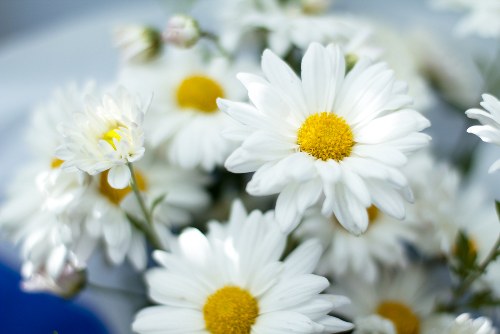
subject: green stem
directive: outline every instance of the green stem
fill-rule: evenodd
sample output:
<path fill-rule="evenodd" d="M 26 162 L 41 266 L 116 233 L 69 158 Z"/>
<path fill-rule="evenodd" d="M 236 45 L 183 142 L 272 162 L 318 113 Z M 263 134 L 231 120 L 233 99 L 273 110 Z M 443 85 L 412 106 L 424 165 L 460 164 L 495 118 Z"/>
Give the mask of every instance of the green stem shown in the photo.
<path fill-rule="evenodd" d="M 133 164 L 127 161 L 127 165 L 131 173 L 131 178 L 130 185 L 132 189 L 140 207 L 144 217 L 146 221 L 146 226 L 129 215 L 127 216 L 132 224 L 138 229 L 142 231 L 151 243 L 155 249 L 163 249 L 161 243 L 154 232 L 153 225 L 153 220 L 151 212 L 147 208 L 145 202 L 141 193 L 138 187 L 133 165 Z"/>
<path fill-rule="evenodd" d="M 490 251 L 487 256 L 479 266 L 476 271 L 466 278 L 458 287 L 455 294 L 455 299 L 458 299 L 462 297 L 476 279 L 478 279 L 486 270 L 489 264 L 498 256 L 498 252 L 500 248 L 500 233 L 494 245 Z"/>
<path fill-rule="evenodd" d="M 231 56 L 229 52 L 220 44 L 218 37 L 214 34 L 206 31 L 202 31 L 201 33 L 201 37 L 210 40 L 215 46 L 220 54 L 225 57 L 229 59 L 231 58 Z"/>

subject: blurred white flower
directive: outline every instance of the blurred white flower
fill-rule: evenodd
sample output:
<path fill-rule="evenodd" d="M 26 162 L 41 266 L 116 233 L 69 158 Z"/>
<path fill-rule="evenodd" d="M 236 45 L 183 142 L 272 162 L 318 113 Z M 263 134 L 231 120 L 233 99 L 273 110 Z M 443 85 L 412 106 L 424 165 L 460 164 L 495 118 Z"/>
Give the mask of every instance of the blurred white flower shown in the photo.
<path fill-rule="evenodd" d="M 355 319 L 355 326 L 354 333 L 357 334 L 398 334 L 395 329 L 393 322 L 389 320 L 378 315 L 370 315 L 365 317 L 359 317 Z"/>
<path fill-rule="evenodd" d="M 491 321 L 487 318 L 483 317 L 479 317 L 475 319 L 471 318 L 469 314 L 464 313 L 456 317 L 449 315 L 434 316 L 427 320 L 424 324 L 422 331 L 423 334 L 496 334 L 497 332 L 495 328 L 493 328 Z"/>
<path fill-rule="evenodd" d="M 29 262 L 23 264 L 22 273 L 24 280 L 21 286 L 24 291 L 31 292 L 50 292 L 65 298 L 71 298 L 84 288 L 86 281 L 86 272 L 84 267 L 80 267 L 77 261 L 72 254 L 62 246 L 54 250 L 59 258 L 52 260 L 62 263 L 57 265 L 61 267 L 56 276 L 52 274 L 44 267 L 38 268 Z M 51 263 L 47 265 L 50 267 Z"/>
<path fill-rule="evenodd" d="M 121 87 L 114 95 L 105 94 L 100 102 L 94 97 L 88 97 L 83 111 L 75 112 L 71 120 L 61 125 L 60 131 L 63 138 L 63 143 L 57 150 L 56 157 L 64 161 L 61 168 L 71 171 L 80 170 L 92 175 L 108 170 L 108 181 L 115 188 L 124 188 L 129 184 L 130 172 L 126 164 L 139 160 L 144 155 L 144 131 L 142 126 L 144 115 L 149 105 L 142 105 Z"/>
<path fill-rule="evenodd" d="M 162 34 L 163 40 L 169 43 L 179 47 L 188 48 L 193 46 L 199 40 L 201 36 L 201 32 L 198 24 L 196 20 L 191 17 L 183 15 L 175 15 L 169 19 L 167 25 Z"/>
<path fill-rule="evenodd" d="M 483 100 L 480 104 L 485 110 L 475 108 L 467 110 L 466 114 L 469 118 L 478 120 L 483 125 L 478 125 L 472 126 L 467 129 L 467 132 L 475 134 L 485 142 L 494 144 L 500 147 L 500 101 L 494 96 L 487 94 L 482 95 Z M 500 158 L 489 168 L 489 173 L 492 173 L 500 169 Z"/>
<path fill-rule="evenodd" d="M 190 168 L 201 167 L 205 170 L 209 171 L 222 164 L 234 147 L 234 144 L 224 138 L 221 133 L 230 124 L 231 120 L 227 115 L 219 111 L 216 102 L 217 97 L 226 97 L 232 99 L 242 99 L 245 93 L 243 88 L 235 78 L 237 71 L 244 69 L 238 64 L 231 64 L 227 59 L 219 58 L 212 58 L 206 61 L 201 49 L 193 48 L 188 50 L 170 49 L 165 59 L 149 66 L 124 68 L 121 75 L 121 83 L 130 88 L 140 91 L 148 90 L 153 92 L 155 97 L 146 124 L 149 140 L 154 147 L 160 147 L 165 153 L 169 161 L 184 168 Z"/>
<path fill-rule="evenodd" d="M 411 200 L 412 196 L 406 179 L 399 170 L 407 161 L 406 155 L 427 145 L 430 137 L 419 132 L 429 126 L 429 121 L 416 111 L 408 108 L 412 100 L 406 93 L 406 85 L 394 79 L 394 73 L 383 63 L 373 63 L 366 59 L 359 60 L 354 68 L 346 75 L 344 56 L 339 47 L 332 45 L 325 47 L 313 42 L 302 59 L 302 79 L 298 78 L 291 68 L 268 49 L 263 53 L 262 66 L 266 78 L 250 74 L 239 74 L 239 78 L 247 88 L 251 104 L 219 99 L 219 106 L 240 124 L 227 131 L 227 137 L 243 143 L 230 155 L 225 164 L 226 168 L 235 173 L 256 172 L 246 188 L 250 194 L 260 196 L 279 193 L 276 208 L 276 218 L 283 230 L 288 232 L 295 228 L 306 209 L 318 202 L 322 204 L 322 213 L 327 216 L 335 214 L 341 225 L 351 232 L 358 235 L 366 231 L 368 224 L 367 208 L 374 204 L 382 211 L 401 220 L 405 215 L 404 199 Z"/>
<path fill-rule="evenodd" d="M 457 27 L 457 33 L 464 35 L 469 35 L 474 34 L 484 38 L 495 38 L 500 36 L 500 3 L 496 0 L 434 0 L 434 3 L 437 8 L 464 11 L 466 12 L 465 17 L 460 20 Z"/>
<path fill-rule="evenodd" d="M 370 332 L 384 334 L 419 333 L 424 321 L 431 313 L 438 293 L 430 289 L 430 279 L 427 272 L 420 267 L 411 267 L 402 271 L 384 271 L 380 280 L 374 284 L 363 280 L 358 276 L 353 276 L 348 279 L 339 281 L 332 291 L 346 295 L 352 300 L 348 308 L 347 316 L 353 317 L 355 324 L 364 323 L 369 319 L 368 324 L 375 324 L 378 332 Z M 394 332 L 380 318 L 390 321 L 394 327 Z"/>
<path fill-rule="evenodd" d="M 139 62 L 143 62 L 151 60 L 158 56 L 162 48 L 161 33 L 155 29 L 150 27 L 138 25 L 126 25 L 115 28 L 114 35 L 114 40 L 115 46 L 121 50 L 122 57 L 127 61 Z"/>
<path fill-rule="evenodd" d="M 150 297 L 161 305 L 146 308 L 138 313 L 132 327 L 137 333 L 180 332 L 221 334 L 232 333 L 282 333 L 300 330 L 301 333 L 336 333 L 352 329 L 351 324 L 328 315 L 330 311 L 347 302 L 346 297 L 320 294 L 329 284 L 326 278 L 311 274 L 321 254 L 321 248 L 315 240 L 303 243 L 281 263 L 280 258 L 284 250 L 286 238 L 272 222 L 272 215 L 254 211 L 248 215 L 240 202 L 234 202 L 229 223 L 210 222 L 207 237 L 194 228 L 186 229 L 172 244 L 172 253 L 158 251 L 154 253 L 154 257 L 161 267 L 151 269 L 146 274 Z"/>
<path fill-rule="evenodd" d="M 313 237 L 321 240 L 325 249 L 317 271 L 322 274 L 331 274 L 338 279 L 348 279 L 352 274 L 372 282 L 378 279 L 381 266 L 402 267 L 406 265 L 407 259 L 404 242 L 414 241 L 416 237 L 415 227 L 407 221 L 400 221 L 380 212 L 377 208 L 373 207 L 368 208 L 369 225 L 365 233 L 360 236 L 354 236 L 341 227 L 335 217 L 326 217 L 321 214 L 319 209 L 310 210 L 306 215 L 302 223 L 294 233 L 302 239 Z"/>

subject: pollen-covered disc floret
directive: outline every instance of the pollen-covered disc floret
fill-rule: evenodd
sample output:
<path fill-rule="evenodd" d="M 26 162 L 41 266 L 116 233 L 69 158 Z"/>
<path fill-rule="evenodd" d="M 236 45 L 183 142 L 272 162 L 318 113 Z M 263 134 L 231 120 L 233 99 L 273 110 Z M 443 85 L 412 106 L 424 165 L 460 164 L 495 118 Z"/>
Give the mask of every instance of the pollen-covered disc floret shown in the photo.
<path fill-rule="evenodd" d="M 226 168 L 235 173 L 255 172 L 247 187 L 249 194 L 260 196 L 279 194 L 276 206 L 276 218 L 283 231 L 288 232 L 294 229 L 307 209 L 317 203 L 322 206 L 323 216 L 335 215 L 342 226 L 352 233 L 358 235 L 366 231 L 368 224 L 367 208 L 374 205 L 381 211 L 400 220 L 405 216 L 405 200 L 412 201 L 412 196 L 407 180 L 399 170 L 406 162 L 408 154 L 426 145 L 430 137 L 419 132 L 431 124 L 420 113 L 409 108 L 412 100 L 406 93 L 406 85 L 394 78 L 394 73 L 383 63 L 374 63 L 362 57 L 347 74 L 345 55 L 338 46 L 332 45 L 326 47 L 313 42 L 307 49 L 301 63 L 300 79 L 289 66 L 269 50 L 264 51 L 262 62 L 263 77 L 242 72 L 237 76 L 247 89 L 250 104 L 219 99 L 219 107 L 239 123 L 225 132 L 228 137 L 241 145 L 230 155 L 225 164 Z"/>
<path fill-rule="evenodd" d="M 272 214 L 263 214 L 257 210 L 247 214 L 239 201 L 233 204 L 230 220 L 227 224 L 211 222 L 206 236 L 194 228 L 185 229 L 172 244 L 170 253 L 156 251 L 153 255 L 160 267 L 149 270 L 146 275 L 150 298 L 160 305 L 147 308 L 138 313 L 132 327 L 137 333 L 152 333 L 165 332 L 219 334 L 237 334 L 286 332 L 299 327 L 302 333 L 337 333 L 351 329 L 352 325 L 327 314 L 347 301 L 345 297 L 320 294 L 329 284 L 326 278 L 311 274 L 321 254 L 321 248 L 315 239 L 302 244 L 282 261 L 280 259 L 283 253 L 287 238 L 272 221 Z"/>
<path fill-rule="evenodd" d="M 338 161 L 342 160 L 350 155 L 354 142 L 353 134 L 347 122 L 342 118 L 333 113 L 321 112 L 323 113 L 313 114 L 307 117 L 307 118 L 298 130 L 297 141 L 300 150 L 309 154 L 317 159 L 325 161 L 332 159 Z"/>
<path fill-rule="evenodd" d="M 64 161 L 61 167 L 68 170 L 80 170 L 94 175 L 109 169 L 108 180 L 113 188 L 125 188 L 129 183 L 130 173 L 125 164 L 139 160 L 144 153 L 144 136 L 142 124 L 147 105 L 143 105 L 123 89 L 119 88 L 115 95 L 104 95 L 100 101 L 92 97 L 88 97 L 87 102 L 82 112 L 75 112 L 72 119 L 61 126 L 61 133 L 63 137 L 63 143 L 56 152 L 57 158 Z"/>

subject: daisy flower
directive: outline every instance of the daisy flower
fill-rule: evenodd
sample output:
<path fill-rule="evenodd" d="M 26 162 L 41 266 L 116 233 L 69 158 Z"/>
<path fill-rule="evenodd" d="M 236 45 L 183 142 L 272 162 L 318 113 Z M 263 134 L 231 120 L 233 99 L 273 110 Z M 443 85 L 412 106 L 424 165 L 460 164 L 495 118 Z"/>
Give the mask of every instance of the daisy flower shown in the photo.
<path fill-rule="evenodd" d="M 478 120 L 483 125 L 477 125 L 469 127 L 467 131 L 468 133 L 472 133 L 478 136 L 483 141 L 487 143 L 492 143 L 498 146 L 500 145 L 500 101 L 494 96 L 487 94 L 482 95 L 483 100 L 480 104 L 485 110 L 475 108 L 467 110 L 466 114 L 469 118 Z M 489 168 L 489 173 L 492 173 L 500 169 L 500 158 Z"/>
<path fill-rule="evenodd" d="M 155 147 L 162 147 L 169 161 L 184 168 L 190 168 L 201 167 L 205 170 L 209 171 L 222 164 L 233 148 L 232 144 L 222 137 L 221 131 L 227 127 L 231 121 L 227 115 L 219 111 L 216 102 L 217 97 L 225 97 L 233 99 L 240 99 L 244 97 L 244 91 L 235 78 L 239 65 L 229 63 L 228 59 L 218 58 L 212 58 L 207 61 L 203 60 L 203 54 L 199 48 L 194 48 L 187 50 L 179 50 L 171 49 L 166 58 L 148 66 L 123 68 L 120 81 L 126 86 L 140 91 L 148 90 L 153 92 L 155 97 L 153 101 L 148 119 L 147 126 L 150 142 Z"/>
<path fill-rule="evenodd" d="M 426 281 L 428 273 L 424 272 L 421 267 L 411 267 L 404 271 L 384 271 L 380 280 L 375 284 L 363 281 L 358 277 L 352 277 L 347 280 L 339 281 L 334 289 L 335 293 L 342 293 L 351 298 L 348 315 L 355 318 L 355 324 L 361 324 L 361 329 L 366 328 L 366 324 L 371 324 L 382 334 L 394 334 L 419 333 L 423 323 L 431 313 L 436 299 L 436 292 L 431 291 Z M 386 321 L 390 321 L 395 330 L 394 332 Z M 362 330 L 358 333 L 368 333 Z"/>
<path fill-rule="evenodd" d="M 325 278 L 311 274 L 319 258 L 322 249 L 316 241 L 304 242 L 281 263 L 280 258 L 284 250 L 286 238 L 272 222 L 272 216 L 255 210 L 248 215 L 238 201 L 234 203 L 228 225 L 217 222 L 210 222 L 207 237 L 193 227 L 186 230 L 173 242 L 172 253 L 156 251 L 153 256 L 161 266 L 147 271 L 146 278 L 150 296 L 159 306 L 148 307 L 138 313 L 132 326 L 134 331 L 141 333 L 180 332 L 216 334 L 239 333 L 285 333 L 296 331 L 303 333 L 336 333 L 351 329 L 352 325 L 329 315 L 334 308 L 348 302 L 344 297 L 319 293 L 330 285 Z"/>
<path fill-rule="evenodd" d="M 318 273 L 332 274 L 339 279 L 346 278 L 354 274 L 372 282 L 377 281 L 381 266 L 402 267 L 406 265 L 407 259 L 404 242 L 414 241 L 417 235 L 413 225 L 406 221 L 399 221 L 383 213 L 372 205 L 368 210 L 369 225 L 365 233 L 360 236 L 355 236 L 349 233 L 340 225 L 335 217 L 326 217 L 321 214 L 319 209 L 310 210 L 295 233 L 300 239 L 314 237 L 322 240 L 325 251 L 321 259 Z"/>
<path fill-rule="evenodd" d="M 95 176 L 86 197 L 82 199 L 82 204 L 89 208 L 85 232 L 94 238 L 102 241 L 106 247 L 106 253 L 110 262 L 116 265 L 122 263 L 126 257 L 136 269 L 140 270 L 145 268 L 147 259 L 146 241 L 143 232 L 139 230 L 129 221 L 127 214 L 140 220 L 145 219 L 130 185 L 123 189 L 115 189 L 109 184 L 107 171 Z M 163 236 L 166 232 L 165 228 L 179 227 L 186 224 L 192 220 L 192 214 L 206 207 L 209 201 L 209 197 L 203 187 L 207 184 L 207 177 L 196 171 L 182 169 L 162 163 L 154 162 L 150 159 L 143 159 L 136 164 L 134 170 L 138 187 L 149 209 L 155 201 L 159 201 L 153 214 L 154 229 L 164 247 L 168 247 Z"/>
<path fill-rule="evenodd" d="M 458 22 L 457 32 L 462 35 L 466 35 L 475 34 L 480 37 L 487 38 L 495 38 L 500 36 L 500 25 L 499 21 L 500 17 L 500 3 L 495 0 L 433 0 L 437 8 L 464 11 L 466 12 L 465 17 Z"/>
<path fill-rule="evenodd" d="M 60 130 L 63 137 L 63 143 L 58 149 L 56 153 L 57 158 L 63 161 L 62 168 L 71 171 L 80 170 L 92 175 L 108 170 L 108 179 L 112 187 L 122 189 L 128 185 L 130 177 L 130 171 L 127 165 L 140 159 L 144 153 L 144 132 L 142 127 L 143 119 L 147 107 L 140 104 L 128 93 L 122 89 L 118 89 L 115 95 L 103 95 L 101 102 L 94 97 L 88 98 L 83 111 L 74 113 L 71 121 L 62 124 Z"/>
<path fill-rule="evenodd" d="M 302 59 L 302 79 L 298 78 L 288 65 L 268 50 L 263 53 L 262 68 L 266 78 L 250 74 L 239 74 L 239 78 L 247 88 L 251 104 L 219 99 L 219 106 L 240 124 L 227 132 L 228 138 L 243 142 L 230 156 L 224 165 L 233 173 L 256 172 L 246 187 L 250 194 L 260 196 L 279 193 L 276 208 L 276 219 L 284 231 L 291 231 L 298 223 L 305 210 L 319 201 L 322 205 L 322 215 L 329 216 L 334 213 L 341 225 L 354 234 L 362 234 L 368 228 L 368 215 L 365 209 L 374 204 L 383 212 L 402 220 L 405 215 L 404 199 L 411 200 L 412 196 L 406 179 L 398 169 L 408 161 L 406 155 L 426 145 L 431 137 L 418 132 L 430 125 L 429 121 L 416 111 L 408 108 L 411 101 L 404 84 L 394 79 L 394 75 L 383 62 L 374 64 L 366 59 L 361 58 L 347 75 L 344 56 L 338 46 L 331 45 L 325 47 L 313 42 Z"/>

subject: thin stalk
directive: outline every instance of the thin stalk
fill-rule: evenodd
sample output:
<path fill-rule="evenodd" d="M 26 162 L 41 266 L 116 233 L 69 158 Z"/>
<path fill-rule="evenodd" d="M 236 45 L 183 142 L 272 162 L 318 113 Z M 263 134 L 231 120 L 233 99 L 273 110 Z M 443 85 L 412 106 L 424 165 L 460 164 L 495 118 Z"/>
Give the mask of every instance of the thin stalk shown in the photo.
<path fill-rule="evenodd" d="M 133 164 L 127 161 L 127 165 L 131 173 L 131 178 L 130 185 L 140 207 L 144 217 L 146 221 L 146 226 L 145 226 L 131 217 L 130 215 L 127 215 L 129 219 L 133 225 L 144 233 L 155 249 L 163 249 L 159 240 L 154 232 L 153 225 L 153 220 L 151 212 L 148 210 L 142 195 L 138 187 L 133 165 Z"/>
<path fill-rule="evenodd" d="M 215 46 L 220 54 L 225 57 L 229 59 L 231 58 L 231 56 L 229 52 L 221 45 L 218 37 L 214 34 L 206 31 L 202 31 L 201 33 L 201 37 L 210 40 Z"/>

